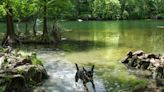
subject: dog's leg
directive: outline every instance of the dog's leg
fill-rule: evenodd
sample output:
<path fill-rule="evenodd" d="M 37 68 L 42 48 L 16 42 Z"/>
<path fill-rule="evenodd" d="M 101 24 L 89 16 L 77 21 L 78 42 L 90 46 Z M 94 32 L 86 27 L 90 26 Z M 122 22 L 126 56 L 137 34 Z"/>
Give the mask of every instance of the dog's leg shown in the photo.
<path fill-rule="evenodd" d="M 78 82 L 79 78 L 78 79 L 78 74 L 76 72 L 75 78 L 75 82 Z"/>
<path fill-rule="evenodd" d="M 86 92 L 90 92 L 89 91 L 86 85 L 86 83 L 83 79 L 83 84 L 85 88 Z"/>
<path fill-rule="evenodd" d="M 75 79 L 75 84 L 77 88 L 77 83 L 79 79 L 78 74 L 76 72 Z"/>
<path fill-rule="evenodd" d="M 95 85 L 94 86 L 94 82 L 95 81 L 91 80 L 92 86 L 94 90 L 94 92 L 96 92 Z"/>

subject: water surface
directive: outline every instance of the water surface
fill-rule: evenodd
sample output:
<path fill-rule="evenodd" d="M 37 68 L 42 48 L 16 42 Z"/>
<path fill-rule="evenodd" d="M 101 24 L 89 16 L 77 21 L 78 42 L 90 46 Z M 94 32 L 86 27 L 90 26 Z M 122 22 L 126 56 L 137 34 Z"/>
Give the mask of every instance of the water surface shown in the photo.
<path fill-rule="evenodd" d="M 134 75 L 129 74 L 126 67 L 119 62 L 125 56 L 128 51 L 142 50 L 148 53 L 159 53 L 164 54 L 164 29 L 158 26 L 164 26 L 164 20 L 132 20 L 134 21 L 128 20 L 130 21 L 85 21 L 81 22 L 73 21 L 68 21 L 60 22 L 60 26 L 66 30 L 62 31 L 62 35 L 63 39 L 62 44 L 59 45 L 59 50 L 55 50 L 49 49 L 44 48 L 44 51 L 36 47 L 26 51 L 37 51 L 41 59 L 45 61 L 45 66 L 50 76 L 50 79 L 46 81 L 43 85 L 44 89 L 48 92 L 83 92 L 84 90 L 81 82 L 79 82 L 77 87 L 75 86 L 74 77 L 76 70 L 74 63 L 76 63 L 80 66 L 91 67 L 94 63 L 95 69 L 94 78 L 97 92 L 131 92 L 131 90 L 136 88 L 140 86 L 146 85 L 148 79 L 139 78 Z M 0 24 L 1 30 L 5 30 L 4 24 Z M 88 84 L 89 89 L 92 89 L 91 85 Z M 25 27 L 21 26 L 22 30 Z M 56 47 L 51 46 L 52 49 Z M 22 50 L 26 50 L 26 46 L 25 48 Z"/>
<path fill-rule="evenodd" d="M 67 29 L 64 33 L 63 31 L 64 36 L 67 40 L 61 45 L 61 47 L 66 53 L 64 57 L 69 61 L 79 63 L 79 64 L 91 66 L 93 64 L 95 64 L 96 68 L 96 74 L 100 76 L 104 81 L 107 91 L 112 92 L 125 91 L 129 91 L 137 87 L 142 86 L 146 84 L 146 80 L 141 78 L 138 78 L 132 75 L 129 75 L 128 71 L 120 62 L 120 61 L 126 54 L 129 51 L 143 50 L 147 53 L 159 53 L 164 54 L 164 29 L 162 28 L 157 27 L 160 26 L 164 26 L 164 22 L 162 19 L 161 21 L 155 20 L 130 20 L 128 21 L 91 21 L 77 22 L 73 21 L 61 23 L 63 27 Z"/>

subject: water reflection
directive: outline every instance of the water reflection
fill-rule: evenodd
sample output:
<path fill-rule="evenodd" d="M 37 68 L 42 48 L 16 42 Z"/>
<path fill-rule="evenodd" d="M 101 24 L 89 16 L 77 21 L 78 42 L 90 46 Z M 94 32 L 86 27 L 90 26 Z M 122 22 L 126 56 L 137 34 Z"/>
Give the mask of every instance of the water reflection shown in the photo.
<path fill-rule="evenodd" d="M 116 48 L 120 48 L 124 47 L 126 48 L 130 48 L 133 50 L 141 49 L 146 51 L 149 52 L 163 52 L 164 50 L 162 43 L 163 45 L 164 43 L 164 29 L 159 29 L 155 26 L 164 25 L 164 23 L 161 21 L 151 21 L 143 20 L 141 21 L 121 21 L 103 22 L 72 22 L 64 23 L 63 26 L 73 31 L 69 32 L 62 33 L 64 34 L 66 38 L 73 40 L 80 41 L 89 41 L 94 43 L 96 44 L 92 44 L 92 47 L 97 47 L 98 49 L 101 43 L 101 48 L 104 44 L 104 47 L 109 47 L 114 49 Z M 86 44 L 81 43 L 85 48 Z M 96 43 L 99 42 L 99 44 Z M 80 46 L 79 50 L 81 48 Z"/>
<path fill-rule="evenodd" d="M 119 62 L 125 55 L 128 51 L 132 50 L 133 51 L 138 50 L 142 50 L 148 53 L 152 52 L 164 54 L 164 29 L 160 29 L 156 27 L 159 26 L 164 26 L 164 22 L 162 21 L 149 21 L 145 20 L 137 21 L 139 20 L 135 21 L 116 21 L 86 22 L 66 22 L 62 24 L 65 27 L 73 31 L 68 32 L 63 33 L 66 38 L 70 39 L 74 42 L 75 41 L 79 41 L 79 43 L 74 43 L 77 44 L 72 47 L 67 46 L 70 50 L 72 49 L 75 51 L 67 53 L 64 57 L 69 60 L 73 62 L 77 62 L 83 64 L 95 64 L 97 68 L 99 73 L 98 74 L 104 81 L 107 91 L 112 92 L 120 92 L 118 91 L 132 92 L 131 90 L 139 86 L 143 86 L 146 84 L 145 80 L 139 79 L 134 76 L 129 74 L 124 66 L 122 66 Z M 90 44 L 89 49 L 85 42 L 89 41 L 89 43 L 93 43 L 95 44 Z M 74 50 L 74 48 L 79 49 L 86 48 L 88 49 L 84 49 L 80 52 L 77 51 L 79 50 Z M 72 46 L 71 44 L 68 45 Z"/>

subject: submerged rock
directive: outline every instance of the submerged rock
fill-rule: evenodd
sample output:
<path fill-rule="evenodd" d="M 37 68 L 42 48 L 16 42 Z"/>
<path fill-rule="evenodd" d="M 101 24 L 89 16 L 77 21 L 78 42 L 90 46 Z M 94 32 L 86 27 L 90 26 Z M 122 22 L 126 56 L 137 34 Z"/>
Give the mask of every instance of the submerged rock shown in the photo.
<path fill-rule="evenodd" d="M 6 49 L 1 51 L 0 54 L 0 89 L 1 90 L 5 92 L 31 92 L 33 87 L 37 85 L 37 84 L 42 82 L 44 79 L 48 78 L 47 72 L 46 71 L 42 63 L 37 57 L 36 52 L 35 54 L 33 53 L 26 54 L 21 52 L 15 51 L 14 49 L 8 48 Z"/>

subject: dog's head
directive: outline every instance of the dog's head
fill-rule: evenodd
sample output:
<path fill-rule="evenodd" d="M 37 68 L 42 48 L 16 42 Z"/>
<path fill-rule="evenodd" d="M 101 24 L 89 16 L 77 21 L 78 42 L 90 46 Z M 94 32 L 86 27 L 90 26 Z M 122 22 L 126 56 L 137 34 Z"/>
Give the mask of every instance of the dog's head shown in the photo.
<path fill-rule="evenodd" d="M 83 70 L 88 78 L 91 79 L 92 79 L 94 71 L 94 64 L 91 68 L 91 70 L 86 70 L 83 66 Z"/>

